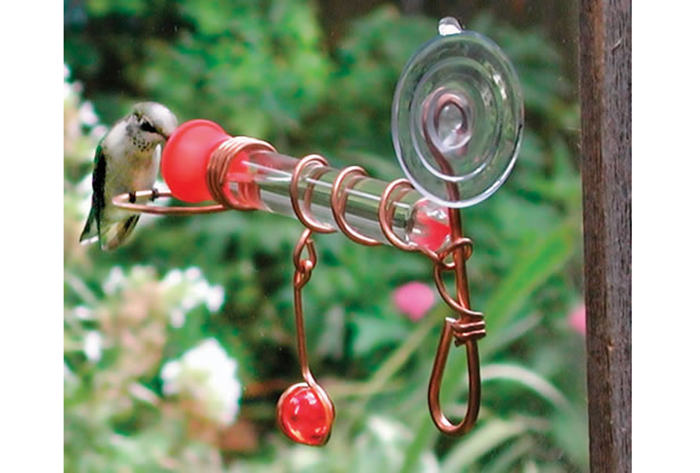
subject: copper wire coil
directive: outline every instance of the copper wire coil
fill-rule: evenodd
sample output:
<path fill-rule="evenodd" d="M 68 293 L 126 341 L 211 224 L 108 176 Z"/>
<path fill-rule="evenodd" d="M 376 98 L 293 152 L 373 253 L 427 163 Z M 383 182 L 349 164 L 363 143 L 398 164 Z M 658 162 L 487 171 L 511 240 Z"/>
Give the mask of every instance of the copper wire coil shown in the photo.
<path fill-rule="evenodd" d="M 308 215 L 310 212 L 310 199 L 313 188 L 312 183 L 307 180 L 307 184 L 303 202 L 299 198 L 299 182 L 301 175 L 310 164 L 319 164 L 323 166 L 328 166 L 328 161 L 320 155 L 313 154 L 304 157 L 298 162 L 294 168 L 290 183 L 290 195 L 291 203 L 294 213 L 304 226 L 318 233 L 332 233 L 336 231 L 331 225 L 323 224 Z"/>
<path fill-rule="evenodd" d="M 253 151 L 266 151 L 277 152 L 270 144 L 263 141 L 247 137 L 232 137 L 223 142 L 211 155 L 207 167 L 206 177 L 207 181 L 207 186 L 211 194 L 213 199 L 228 208 L 243 211 L 256 210 L 255 206 L 247 205 L 237 201 L 231 192 L 227 189 L 228 183 L 227 174 L 232 160 L 242 151 L 252 152 Z M 238 185 L 243 195 L 245 191 L 248 187 L 243 183 Z"/>
<path fill-rule="evenodd" d="M 374 239 L 365 236 L 349 226 L 345 217 L 345 210 L 348 197 L 347 190 L 344 193 L 342 187 L 345 180 L 353 177 L 351 176 L 368 176 L 367 172 L 362 168 L 358 166 L 350 166 L 342 170 L 337 176 L 332 184 L 331 203 L 332 213 L 338 227 L 348 238 L 357 243 L 369 246 L 375 246 L 383 244 Z M 353 183 L 348 183 L 348 191 Z"/>
<path fill-rule="evenodd" d="M 392 223 L 393 219 L 393 204 L 396 200 L 400 200 L 406 192 L 415 189 L 407 179 L 400 178 L 393 181 L 386 187 L 381 196 L 379 207 L 378 218 L 382 232 L 389 242 L 396 247 L 404 251 L 411 252 L 421 252 L 436 264 L 443 265 L 443 259 L 435 251 L 412 242 L 407 242 L 400 238 L 393 229 Z M 400 194 L 395 200 L 390 197 L 396 189 L 400 189 Z"/>

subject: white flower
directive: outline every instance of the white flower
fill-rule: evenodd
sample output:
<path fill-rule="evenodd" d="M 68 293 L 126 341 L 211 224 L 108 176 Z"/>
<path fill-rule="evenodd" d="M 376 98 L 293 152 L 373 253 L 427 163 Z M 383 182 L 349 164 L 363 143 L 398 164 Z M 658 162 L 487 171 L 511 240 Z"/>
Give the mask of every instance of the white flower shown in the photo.
<path fill-rule="evenodd" d="M 175 328 L 180 328 L 184 326 L 185 322 L 185 312 L 180 308 L 176 308 L 169 312 L 169 318 L 171 325 Z"/>
<path fill-rule="evenodd" d="M 103 284 L 103 289 L 106 294 L 113 295 L 117 290 L 123 286 L 126 279 L 124 272 L 121 267 L 115 266 L 117 267 L 112 267 L 105 282 Z"/>
<path fill-rule="evenodd" d="M 239 409 L 239 404 L 242 393 L 242 386 L 236 375 L 237 363 L 235 359 L 230 358 L 216 339 L 209 338 L 184 354 L 180 359 L 167 362 L 161 370 L 161 377 L 164 383 L 163 390 L 166 395 L 179 395 L 195 401 L 203 414 L 208 418 L 222 425 L 227 425 L 232 423 Z"/>
<path fill-rule="evenodd" d="M 210 287 L 206 295 L 206 303 L 207 307 L 210 312 L 214 312 L 219 310 L 223 304 L 224 300 L 224 291 L 223 286 L 217 285 Z"/>
<path fill-rule="evenodd" d="M 178 328 L 182 327 L 185 322 L 186 313 L 203 303 L 211 313 L 219 310 L 223 304 L 225 296 L 224 288 L 219 285 L 210 285 L 206 280 L 201 270 L 196 267 L 191 267 L 183 271 L 175 269 L 168 272 L 163 279 L 161 284 L 164 291 L 173 291 L 178 297 L 177 305 L 169 310 L 169 315 L 170 321 L 173 327 Z"/>
<path fill-rule="evenodd" d="M 198 267 L 191 267 L 185 270 L 185 277 L 188 281 L 192 282 L 196 282 L 197 281 L 203 277 L 203 275 L 201 271 Z"/>
<path fill-rule="evenodd" d="M 103 137 L 106 135 L 109 130 L 107 126 L 99 124 L 96 124 L 90 131 L 90 135 L 94 140 L 98 141 Z"/>
<path fill-rule="evenodd" d="M 88 360 L 95 362 L 99 361 L 101 357 L 102 339 L 100 334 L 96 331 L 89 331 L 85 336 L 84 341 L 83 350 Z"/>
<path fill-rule="evenodd" d="M 182 283 L 183 279 L 183 275 L 181 270 L 175 269 L 168 272 L 165 276 L 162 282 L 163 286 L 167 289 L 177 286 Z"/>
<path fill-rule="evenodd" d="M 93 320 L 92 310 L 85 306 L 76 306 L 73 310 L 75 317 L 79 320 L 87 321 L 89 320 Z"/>
<path fill-rule="evenodd" d="M 98 124 L 99 120 L 97 115 L 91 102 L 86 101 L 81 104 L 79 109 L 78 114 L 79 119 L 82 124 L 90 126 L 94 126 Z"/>
<path fill-rule="evenodd" d="M 64 82 L 63 86 L 64 96 L 64 100 L 68 100 L 71 96 L 73 93 L 73 89 L 69 83 L 65 82 Z"/>

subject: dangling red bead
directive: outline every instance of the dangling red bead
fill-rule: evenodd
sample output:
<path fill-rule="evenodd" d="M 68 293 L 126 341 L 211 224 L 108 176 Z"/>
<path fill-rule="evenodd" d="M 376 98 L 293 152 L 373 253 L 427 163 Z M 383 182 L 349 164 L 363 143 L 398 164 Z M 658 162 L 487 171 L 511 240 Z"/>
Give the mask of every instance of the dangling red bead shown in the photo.
<path fill-rule="evenodd" d="M 293 441 L 312 446 L 322 446 L 328 441 L 334 418 L 334 408 L 329 398 L 322 393 L 317 393 L 306 383 L 298 383 L 288 388 L 279 399 L 277 406 L 277 417 L 278 423 L 283 432 Z"/>

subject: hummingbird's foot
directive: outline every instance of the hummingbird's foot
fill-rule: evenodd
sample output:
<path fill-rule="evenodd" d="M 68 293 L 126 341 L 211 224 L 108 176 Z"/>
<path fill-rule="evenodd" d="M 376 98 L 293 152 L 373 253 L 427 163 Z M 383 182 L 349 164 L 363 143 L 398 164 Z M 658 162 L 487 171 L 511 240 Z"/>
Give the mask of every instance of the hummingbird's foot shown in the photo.
<path fill-rule="evenodd" d="M 133 192 L 129 192 L 129 203 L 133 203 L 132 204 L 136 202 L 136 192 L 132 191 Z"/>
<path fill-rule="evenodd" d="M 151 201 L 155 201 L 156 200 L 160 197 L 160 193 L 158 189 L 156 188 L 152 188 L 151 193 L 152 191 L 151 200 Z"/>

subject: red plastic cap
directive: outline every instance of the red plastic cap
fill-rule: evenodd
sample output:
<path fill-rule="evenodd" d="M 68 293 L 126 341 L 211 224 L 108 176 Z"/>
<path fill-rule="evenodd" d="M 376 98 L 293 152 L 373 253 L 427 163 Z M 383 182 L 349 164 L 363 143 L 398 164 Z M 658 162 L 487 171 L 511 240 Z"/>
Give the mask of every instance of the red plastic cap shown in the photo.
<path fill-rule="evenodd" d="M 161 173 L 173 196 L 182 201 L 190 203 L 195 203 L 213 199 L 206 184 L 206 171 L 211 152 L 230 136 L 219 125 L 211 121 L 200 119 L 196 119 L 184 123 L 177 128 L 168 140 L 163 151 L 161 162 Z"/>

